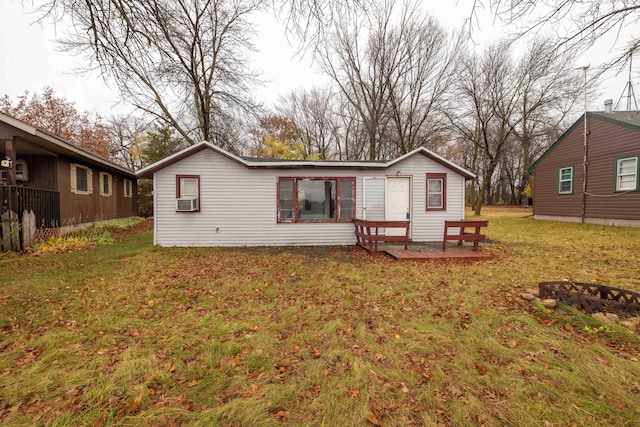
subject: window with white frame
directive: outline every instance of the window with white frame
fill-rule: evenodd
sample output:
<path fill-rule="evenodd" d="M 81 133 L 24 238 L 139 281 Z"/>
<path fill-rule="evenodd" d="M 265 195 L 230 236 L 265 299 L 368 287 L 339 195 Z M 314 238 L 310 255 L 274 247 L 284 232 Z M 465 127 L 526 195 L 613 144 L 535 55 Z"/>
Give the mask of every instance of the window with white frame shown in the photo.
<path fill-rule="evenodd" d="M 427 173 L 427 203 L 426 210 L 431 211 L 441 211 L 446 210 L 446 173 Z"/>
<path fill-rule="evenodd" d="M 176 175 L 176 211 L 181 212 L 200 212 L 200 175 Z"/>
<path fill-rule="evenodd" d="M 563 167 L 559 169 L 558 182 L 558 194 L 573 194 L 573 166 L 569 167 Z"/>
<path fill-rule="evenodd" d="M 100 195 L 105 196 L 111 196 L 112 194 L 112 176 L 109 174 L 104 172 L 100 172 Z"/>
<path fill-rule="evenodd" d="M 634 191 L 638 190 L 638 157 L 620 158 L 616 160 L 616 176 L 615 191 Z"/>
<path fill-rule="evenodd" d="M 71 191 L 76 194 L 88 195 L 93 193 L 93 185 L 92 170 L 85 166 L 78 164 L 71 164 L 70 166 L 71 178 L 70 176 L 71 186 Z"/>
<path fill-rule="evenodd" d="M 348 222 L 355 217 L 355 178 L 351 177 L 321 178 L 311 178 L 283 177 L 278 179 L 278 207 L 277 218 L 278 222 Z"/>
<path fill-rule="evenodd" d="M 128 179 L 125 179 L 123 180 L 124 184 L 124 197 L 131 198 L 132 196 L 132 181 Z"/>

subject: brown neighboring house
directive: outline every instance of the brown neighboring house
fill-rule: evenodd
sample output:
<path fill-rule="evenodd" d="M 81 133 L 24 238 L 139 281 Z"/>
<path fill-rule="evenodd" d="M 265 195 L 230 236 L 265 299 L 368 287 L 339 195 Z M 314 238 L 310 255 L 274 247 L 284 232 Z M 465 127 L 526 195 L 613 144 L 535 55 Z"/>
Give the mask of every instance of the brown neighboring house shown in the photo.
<path fill-rule="evenodd" d="M 0 182 L 2 213 L 12 210 L 21 216 L 25 209 L 35 211 L 37 228 L 56 228 L 79 225 L 101 220 L 135 216 L 137 212 L 136 192 L 137 182 L 133 171 L 49 133 L 0 112 L 0 158 L 2 162 Z"/>
<path fill-rule="evenodd" d="M 618 112 L 586 112 L 586 133 L 585 131 L 585 114 L 575 123 L 530 167 L 529 172 L 534 174 L 534 218 L 543 219 L 625 226 L 640 227 L 640 112 L 636 111 Z"/>

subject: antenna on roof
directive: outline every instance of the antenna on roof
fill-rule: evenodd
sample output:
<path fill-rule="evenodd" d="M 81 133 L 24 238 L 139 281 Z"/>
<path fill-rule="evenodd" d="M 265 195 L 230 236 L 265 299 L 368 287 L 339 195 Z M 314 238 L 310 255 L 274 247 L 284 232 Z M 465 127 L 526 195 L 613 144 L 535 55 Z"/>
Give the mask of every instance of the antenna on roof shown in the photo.
<path fill-rule="evenodd" d="M 620 103 L 624 97 L 626 99 L 626 111 L 637 111 L 638 109 L 638 104 L 635 95 L 632 83 L 632 63 L 634 48 L 630 48 L 628 57 L 629 67 L 628 80 L 618 101 L 615 106 L 615 110 L 618 111 Z M 634 109 L 632 110 L 632 106 Z"/>

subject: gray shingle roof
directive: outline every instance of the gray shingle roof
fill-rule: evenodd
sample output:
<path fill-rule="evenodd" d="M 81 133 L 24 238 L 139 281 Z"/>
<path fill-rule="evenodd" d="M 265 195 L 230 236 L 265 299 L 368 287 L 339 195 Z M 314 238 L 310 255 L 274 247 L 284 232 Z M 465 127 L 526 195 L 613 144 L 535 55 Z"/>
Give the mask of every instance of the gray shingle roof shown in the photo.
<path fill-rule="evenodd" d="M 607 120 L 612 120 L 627 124 L 634 126 L 640 127 L 640 111 L 614 111 L 612 112 L 591 112 L 588 114 Z"/>

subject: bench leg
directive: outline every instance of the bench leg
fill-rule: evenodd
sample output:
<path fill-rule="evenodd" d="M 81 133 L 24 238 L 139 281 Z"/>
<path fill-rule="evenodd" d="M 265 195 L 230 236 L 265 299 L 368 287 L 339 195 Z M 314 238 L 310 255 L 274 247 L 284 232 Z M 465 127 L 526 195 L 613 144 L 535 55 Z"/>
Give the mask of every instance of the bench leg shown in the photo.
<path fill-rule="evenodd" d="M 479 246 L 479 240 L 474 240 L 473 249 L 477 251 Z M 478 236 L 480 235 L 480 229 L 479 227 L 475 227 L 475 235 Z"/>

